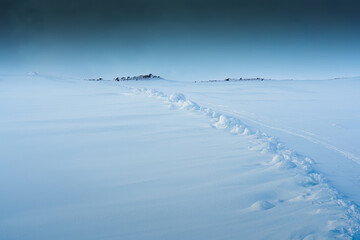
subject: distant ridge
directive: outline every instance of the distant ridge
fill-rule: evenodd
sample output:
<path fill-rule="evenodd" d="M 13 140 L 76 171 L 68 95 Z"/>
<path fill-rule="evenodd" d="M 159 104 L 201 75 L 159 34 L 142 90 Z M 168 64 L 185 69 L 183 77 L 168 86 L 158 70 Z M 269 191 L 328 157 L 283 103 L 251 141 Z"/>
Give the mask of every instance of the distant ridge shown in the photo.
<path fill-rule="evenodd" d="M 146 75 L 132 76 L 131 78 L 130 76 L 124 77 L 119 77 L 113 78 L 113 80 L 118 81 L 132 81 L 130 80 L 136 81 L 141 80 L 158 79 L 163 79 L 162 77 L 154 75 L 150 73 Z M 93 81 L 101 81 L 106 79 L 100 77 L 98 78 L 86 79 L 84 80 Z M 108 80 L 106 80 L 106 81 L 110 81 Z"/>
<path fill-rule="evenodd" d="M 270 79 L 261 78 L 257 77 L 259 78 L 237 78 L 239 79 L 233 78 L 227 78 L 223 80 L 212 80 L 198 81 L 194 81 L 195 83 L 208 82 L 228 82 L 232 81 L 230 82 L 241 81 L 257 81 L 272 80 Z"/>
<path fill-rule="evenodd" d="M 133 76 L 133 77 L 128 76 L 126 77 L 120 77 L 122 78 L 117 77 L 113 80 L 117 81 L 126 81 L 133 80 L 137 81 L 139 80 L 156 79 L 162 79 L 162 77 L 154 75 L 150 73 L 146 75 Z"/>

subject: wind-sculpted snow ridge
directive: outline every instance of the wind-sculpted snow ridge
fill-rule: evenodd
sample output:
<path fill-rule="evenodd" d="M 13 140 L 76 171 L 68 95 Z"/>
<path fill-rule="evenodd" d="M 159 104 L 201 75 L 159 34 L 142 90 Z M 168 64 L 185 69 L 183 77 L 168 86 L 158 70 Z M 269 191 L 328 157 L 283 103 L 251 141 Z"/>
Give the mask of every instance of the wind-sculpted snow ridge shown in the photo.
<path fill-rule="evenodd" d="M 259 131 L 257 131 L 244 124 L 241 120 L 235 117 L 223 114 L 207 107 L 201 106 L 192 101 L 187 99 L 182 93 L 176 93 L 169 95 L 155 89 L 139 88 L 124 86 L 126 88 L 140 94 L 144 94 L 150 97 L 155 97 L 168 104 L 170 109 L 182 109 L 199 112 L 209 117 L 212 123 L 211 126 L 217 129 L 221 129 L 226 130 L 233 134 L 242 135 L 247 135 L 252 145 L 248 147 L 250 150 L 273 154 L 273 158 L 269 161 L 262 163 L 271 168 L 278 168 L 286 170 L 293 171 L 300 186 L 304 186 L 305 192 L 295 199 L 290 199 L 287 201 L 308 201 L 321 207 L 340 210 L 341 214 L 338 219 L 344 220 L 347 224 L 339 224 L 329 221 L 329 227 L 334 235 L 342 239 L 359 239 L 360 224 L 360 212 L 358 206 L 352 202 L 347 200 L 334 188 L 327 182 L 323 176 L 314 169 L 314 161 L 308 157 L 299 154 L 295 151 L 286 147 L 275 138 Z M 261 202 L 250 207 L 256 209 L 273 207 L 273 204 Z"/>

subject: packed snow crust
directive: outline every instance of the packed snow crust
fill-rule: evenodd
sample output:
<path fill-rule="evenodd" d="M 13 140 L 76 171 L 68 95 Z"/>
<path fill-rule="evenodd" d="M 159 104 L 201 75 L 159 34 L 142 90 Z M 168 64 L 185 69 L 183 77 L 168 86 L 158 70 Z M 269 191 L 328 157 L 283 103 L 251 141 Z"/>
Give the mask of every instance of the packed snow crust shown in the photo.
<path fill-rule="evenodd" d="M 187 100 L 183 93 L 175 93 L 168 96 L 164 93 L 154 89 L 141 88 L 137 89 L 132 87 L 124 86 L 135 92 L 144 93 L 151 97 L 156 97 L 169 104 L 169 108 L 176 108 L 202 112 L 213 122 L 212 126 L 218 129 L 225 129 L 234 134 L 241 135 L 254 135 L 248 148 L 250 150 L 259 151 L 262 153 L 268 153 L 275 154 L 270 161 L 262 163 L 273 167 L 287 170 L 294 169 L 297 181 L 301 185 L 308 188 L 312 193 L 307 193 L 305 198 L 326 205 L 338 208 L 344 213 L 341 218 L 346 220 L 347 224 L 347 228 L 337 229 L 337 230 L 343 238 L 347 234 L 354 236 L 360 229 L 360 212 L 358 207 L 353 202 L 343 199 L 341 195 L 326 181 L 322 175 L 314 170 L 314 161 L 308 157 L 299 154 L 293 150 L 288 148 L 282 144 L 275 138 L 259 131 L 252 130 L 239 119 L 221 114 L 210 108 L 200 106 L 194 102 Z M 257 210 L 266 210 L 275 206 L 267 201 L 257 201 L 249 208 Z"/>
<path fill-rule="evenodd" d="M 298 80 L 280 80 L 249 82 L 203 83 L 199 84 L 183 81 L 169 83 L 151 82 L 152 83 L 130 84 L 135 87 L 142 87 L 155 88 L 165 92 L 181 92 L 189 98 L 200 105 L 210 107 L 223 114 L 241 119 L 243 123 L 255 129 L 276 137 L 289 148 L 293 149 L 316 160 L 316 168 L 325 175 L 332 184 L 350 199 L 360 205 L 360 191 L 353 191 L 359 187 L 360 157 L 360 150 L 358 146 L 360 135 L 360 128 L 358 123 L 360 119 L 360 97 L 358 93 L 360 88 L 360 78 L 350 78 L 335 80 Z"/>
<path fill-rule="evenodd" d="M 222 91 L 207 91 L 208 95 L 195 93 L 192 84 L 164 81 L 128 83 L 109 81 L 85 81 L 50 79 L 33 76 L 21 78 L 0 78 L 0 110 L 3 114 L 0 123 L 0 151 L 2 162 L 0 191 L 4 193 L 0 201 L 3 210 L 0 214 L 0 239 L 245 239 L 359 239 L 359 210 L 356 203 L 336 188 L 329 172 L 320 172 L 316 159 L 294 150 L 277 138 L 266 133 L 256 125 L 252 125 L 231 111 L 225 111 L 221 101 Z M 217 105 L 212 104 L 214 99 L 219 100 Z"/>

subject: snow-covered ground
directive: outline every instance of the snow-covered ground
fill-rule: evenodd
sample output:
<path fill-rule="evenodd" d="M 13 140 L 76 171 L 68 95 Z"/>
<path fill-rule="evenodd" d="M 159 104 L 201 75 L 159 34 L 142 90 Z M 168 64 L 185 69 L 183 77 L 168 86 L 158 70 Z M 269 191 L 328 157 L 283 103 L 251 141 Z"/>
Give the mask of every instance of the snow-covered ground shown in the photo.
<path fill-rule="evenodd" d="M 201 105 L 211 107 L 221 113 L 239 118 L 246 124 L 254 128 L 277 138 L 288 147 L 314 159 L 318 168 L 332 184 L 341 190 L 350 199 L 360 204 L 360 82 L 360 78 L 352 78 L 348 79 L 296 81 L 292 80 L 286 81 L 255 81 L 211 83 L 199 83 L 179 82 L 175 83 L 155 82 L 145 82 L 133 83 L 132 86 L 139 87 L 155 88 L 168 92 L 180 91 L 190 99 Z"/>
<path fill-rule="evenodd" d="M 43 77 L 37 75 L 25 77 L 0 77 L 0 160 L 0 239 L 352 239 L 358 239 L 359 224 L 360 178 L 358 140 L 360 136 L 360 112 L 358 91 L 360 83 L 357 79 L 326 81 L 269 81 L 225 83 L 198 83 L 158 80 L 130 82 L 100 81 L 96 82 Z"/>

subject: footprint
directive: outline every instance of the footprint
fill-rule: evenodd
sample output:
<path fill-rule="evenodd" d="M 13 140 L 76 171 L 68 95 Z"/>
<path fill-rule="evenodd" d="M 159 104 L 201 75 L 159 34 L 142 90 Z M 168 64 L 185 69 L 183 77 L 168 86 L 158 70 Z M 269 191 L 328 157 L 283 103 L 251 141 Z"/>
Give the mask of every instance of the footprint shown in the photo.
<path fill-rule="evenodd" d="M 255 202 L 255 203 L 251 205 L 249 209 L 253 211 L 261 211 L 270 209 L 275 207 L 275 205 L 267 201 L 259 201 Z"/>

